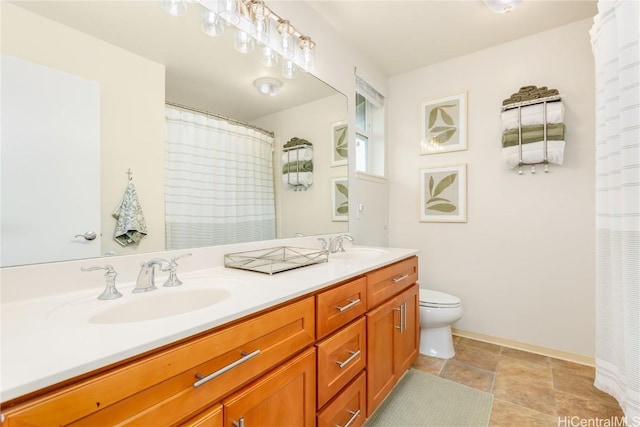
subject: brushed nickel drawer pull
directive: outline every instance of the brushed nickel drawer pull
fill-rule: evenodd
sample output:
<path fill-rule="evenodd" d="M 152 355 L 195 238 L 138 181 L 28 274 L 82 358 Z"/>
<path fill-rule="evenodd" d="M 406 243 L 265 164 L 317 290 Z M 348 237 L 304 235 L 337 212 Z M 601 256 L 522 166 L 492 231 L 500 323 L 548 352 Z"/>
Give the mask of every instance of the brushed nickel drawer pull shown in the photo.
<path fill-rule="evenodd" d="M 207 376 L 197 373 L 196 372 L 196 376 L 199 380 L 193 383 L 193 387 L 198 387 L 211 380 L 238 366 L 239 365 L 260 354 L 260 350 L 258 349 L 250 353 L 243 352 L 241 353 L 243 357 L 229 364 L 214 372 Z"/>
<path fill-rule="evenodd" d="M 237 421 L 232 420 L 232 423 L 234 427 L 245 427 L 244 418 L 245 417 L 242 417 Z"/>
<path fill-rule="evenodd" d="M 341 369 L 352 361 L 357 357 L 360 355 L 361 351 L 359 350 L 355 351 L 350 351 L 348 352 L 352 355 L 350 357 L 344 361 L 336 361 L 336 362 Z"/>
<path fill-rule="evenodd" d="M 356 419 L 360 414 L 360 409 L 359 409 L 356 411 L 347 410 L 352 416 L 347 423 L 343 426 L 341 427 L 349 427 Z M 342 426 L 336 425 L 336 427 L 340 427 Z"/>
<path fill-rule="evenodd" d="M 340 312 L 343 312 L 356 305 L 360 303 L 361 301 L 359 298 L 358 299 L 350 300 L 349 304 L 348 304 L 344 306 L 338 306 L 334 307 Z"/>
<path fill-rule="evenodd" d="M 405 274 L 399 277 L 395 278 L 392 279 L 394 283 L 397 283 L 409 277 L 409 274 Z"/>

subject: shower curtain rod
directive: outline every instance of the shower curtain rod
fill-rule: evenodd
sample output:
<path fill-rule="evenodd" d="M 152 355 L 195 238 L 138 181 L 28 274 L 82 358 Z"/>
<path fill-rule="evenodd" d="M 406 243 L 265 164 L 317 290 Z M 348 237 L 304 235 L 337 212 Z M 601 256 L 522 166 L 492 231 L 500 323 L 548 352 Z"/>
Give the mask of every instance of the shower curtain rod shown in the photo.
<path fill-rule="evenodd" d="M 165 101 L 165 105 L 203 114 L 212 117 L 227 121 L 227 122 L 240 125 L 256 130 L 265 134 L 273 138 L 275 134 L 273 131 L 269 131 L 260 127 L 256 126 L 234 119 L 217 114 L 187 106 L 175 103 L 169 101 Z"/>

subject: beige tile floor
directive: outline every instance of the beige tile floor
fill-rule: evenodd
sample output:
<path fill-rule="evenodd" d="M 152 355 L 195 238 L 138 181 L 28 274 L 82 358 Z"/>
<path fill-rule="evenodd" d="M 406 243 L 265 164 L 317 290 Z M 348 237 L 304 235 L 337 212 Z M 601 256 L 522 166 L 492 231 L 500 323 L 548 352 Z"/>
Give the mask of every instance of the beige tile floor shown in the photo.
<path fill-rule="evenodd" d="M 490 427 L 560 427 L 578 425 L 620 425 L 623 414 L 616 400 L 607 394 L 600 391 L 593 386 L 594 369 L 587 366 L 461 337 L 453 337 L 456 353 L 454 358 L 446 360 L 419 355 L 413 367 L 431 374 L 493 394 L 494 399 L 490 421 Z M 601 424 L 586 424 L 591 420 L 600 420 Z"/>

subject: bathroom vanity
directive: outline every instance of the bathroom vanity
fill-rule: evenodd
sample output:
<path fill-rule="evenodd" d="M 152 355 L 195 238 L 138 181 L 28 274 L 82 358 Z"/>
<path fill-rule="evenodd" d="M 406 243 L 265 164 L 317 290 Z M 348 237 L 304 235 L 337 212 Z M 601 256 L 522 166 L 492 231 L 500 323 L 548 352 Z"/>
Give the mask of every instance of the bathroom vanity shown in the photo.
<path fill-rule="evenodd" d="M 28 348 L 3 348 L 3 365 L 2 426 L 87 425 L 290 426 L 362 426 L 417 356 L 419 345 L 417 251 L 387 248 L 340 254 L 328 262 L 271 276 L 220 268 L 183 274 L 184 287 L 220 287 L 223 279 L 232 284 L 224 301 L 182 315 L 118 323 L 105 316 L 74 329 L 55 331 L 54 327 L 70 326 L 69 319 L 89 306 L 105 311 L 104 301 L 75 297 L 65 304 L 57 303 L 41 318 L 50 325 L 31 324 L 8 341 Z M 4 303 L 3 322 L 10 320 L 17 326 L 26 320 L 18 315 L 29 301 L 20 301 L 16 307 Z M 73 335 L 76 345 L 66 349 L 43 348 L 56 342 L 56 336 L 38 336 L 38 328 L 44 328 L 43 334 Z M 103 334 L 94 341 L 111 350 L 101 357 L 82 341 L 84 334 Z M 32 366 L 36 360 L 45 365 L 34 368 L 38 373 L 21 375 L 25 366 L 10 366 L 12 359 L 17 365 L 20 351 Z M 143 344 L 134 342 L 139 333 L 148 338 Z M 124 299 L 135 297 L 123 286 Z M 71 361 L 57 360 L 66 353 Z M 31 338 L 16 338 L 33 331 Z M 168 287 L 152 293 L 171 292 Z M 60 346 L 72 341 L 61 339 Z"/>

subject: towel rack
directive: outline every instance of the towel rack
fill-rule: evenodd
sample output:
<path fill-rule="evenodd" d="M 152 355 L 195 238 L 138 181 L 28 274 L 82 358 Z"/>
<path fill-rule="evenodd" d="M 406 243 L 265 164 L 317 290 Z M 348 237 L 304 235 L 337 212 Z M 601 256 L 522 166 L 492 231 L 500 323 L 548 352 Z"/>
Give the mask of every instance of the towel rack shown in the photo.
<path fill-rule="evenodd" d="M 536 173 L 535 165 L 544 165 L 544 172 L 549 173 L 548 141 L 547 124 L 547 117 L 548 111 L 547 107 L 549 102 L 555 102 L 563 100 L 561 94 L 556 94 L 550 96 L 510 103 L 501 107 L 502 112 L 509 110 L 517 109 L 518 125 L 518 154 L 519 158 L 518 165 L 518 174 L 523 175 L 523 166 L 531 166 L 531 173 L 534 174 Z M 523 162 L 522 113 L 522 108 L 533 105 L 538 105 L 543 104 L 542 120 L 543 132 L 543 157 L 542 161 L 536 162 Z"/>
<path fill-rule="evenodd" d="M 285 147 L 284 146 L 283 151 L 287 156 L 286 165 L 290 165 L 287 173 L 286 174 L 286 184 L 292 187 L 294 191 L 307 191 L 310 184 L 303 183 L 299 175 L 306 171 L 300 170 L 300 169 L 305 160 L 300 158 L 300 151 L 304 149 L 312 149 L 312 145 L 307 144 Z M 311 159 L 305 161 L 313 161 Z M 307 171 L 308 173 L 312 173 L 311 171 Z"/>

